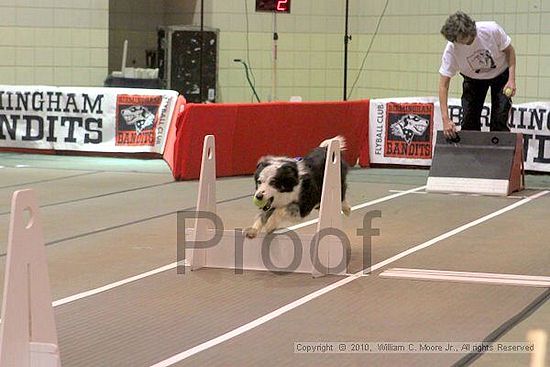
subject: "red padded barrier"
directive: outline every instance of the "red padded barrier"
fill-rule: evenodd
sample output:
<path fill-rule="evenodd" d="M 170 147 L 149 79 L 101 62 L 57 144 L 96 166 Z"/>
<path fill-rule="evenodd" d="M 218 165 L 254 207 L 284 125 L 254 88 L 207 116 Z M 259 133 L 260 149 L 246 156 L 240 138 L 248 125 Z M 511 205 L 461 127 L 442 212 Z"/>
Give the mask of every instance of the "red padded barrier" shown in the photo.
<path fill-rule="evenodd" d="M 355 165 L 361 152 L 369 151 L 362 146 L 368 143 L 369 100 L 342 102 L 278 102 L 254 104 L 186 104 L 184 112 L 178 117 L 172 171 L 176 180 L 194 179 L 199 178 L 203 139 L 205 135 L 212 134 L 216 139 L 216 168 L 218 177 L 250 174 L 254 172 L 258 159 L 264 155 L 282 155 L 294 157 L 302 156 L 325 139 L 340 135 L 346 137 L 348 148 L 342 157 L 351 165 Z"/>

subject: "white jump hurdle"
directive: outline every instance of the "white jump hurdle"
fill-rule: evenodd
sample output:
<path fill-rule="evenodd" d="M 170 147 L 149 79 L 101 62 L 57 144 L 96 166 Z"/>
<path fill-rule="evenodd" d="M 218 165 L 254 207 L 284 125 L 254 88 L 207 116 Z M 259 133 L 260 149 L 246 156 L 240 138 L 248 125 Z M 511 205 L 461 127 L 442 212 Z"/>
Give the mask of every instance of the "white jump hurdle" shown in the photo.
<path fill-rule="evenodd" d="M 204 267 L 272 271 L 288 271 L 304 273 L 310 273 L 315 277 L 327 274 L 345 274 L 348 255 L 342 240 L 346 241 L 349 249 L 349 241 L 342 232 L 341 205 L 341 186 L 340 149 L 338 140 L 332 140 L 328 148 L 318 225 L 316 234 L 300 234 L 290 231 L 278 231 L 274 234 L 268 235 L 263 233 L 252 239 L 246 239 L 240 230 L 224 230 L 221 234 L 221 239 L 215 246 L 206 248 L 186 248 L 185 256 L 193 271 Z M 196 211 L 216 213 L 216 192 L 215 141 L 214 136 L 210 135 L 204 138 L 202 162 Z M 205 220 L 197 220 L 194 229 L 186 230 L 186 243 L 193 241 L 204 241 L 213 238 L 214 232 L 212 225 Z M 325 235 L 339 230 L 343 236 Z M 288 236 L 293 236 L 294 241 Z M 297 240 L 300 245 L 296 246 Z"/>
<path fill-rule="evenodd" d="M 533 343 L 534 349 L 531 354 L 530 362 L 529 367 L 545 367 L 546 348 L 548 336 L 545 330 L 541 329 L 535 329 L 533 330 L 529 330 L 527 334 L 527 341 Z"/>
<path fill-rule="evenodd" d="M 46 255 L 43 238 L 41 223 L 36 198 L 33 190 L 21 190 L 14 193 L 12 198 L 10 224 L 7 253 L 0 333 L 0 367 L 61 367 L 58 347 L 57 334 L 53 311 Z"/>

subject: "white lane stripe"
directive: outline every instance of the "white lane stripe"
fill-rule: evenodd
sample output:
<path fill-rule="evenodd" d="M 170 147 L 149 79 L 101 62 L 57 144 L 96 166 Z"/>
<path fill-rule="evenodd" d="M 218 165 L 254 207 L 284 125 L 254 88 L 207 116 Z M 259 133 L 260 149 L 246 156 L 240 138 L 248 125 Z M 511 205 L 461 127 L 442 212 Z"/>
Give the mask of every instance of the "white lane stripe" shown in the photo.
<path fill-rule="evenodd" d="M 351 211 L 358 210 L 370 206 L 394 199 L 408 194 L 415 193 L 426 188 L 426 186 L 421 186 L 409 190 L 403 191 L 377 199 L 361 204 L 351 207 Z M 295 225 L 288 227 L 283 230 L 294 230 L 308 226 L 314 224 L 318 222 L 318 218 L 311 220 Z"/>
<path fill-rule="evenodd" d="M 401 268 L 393 268 L 387 270 L 380 274 L 381 275 L 387 273 L 407 273 L 412 274 L 419 273 L 417 274 L 440 275 L 447 275 L 451 276 L 456 275 L 470 276 L 482 278 L 495 279 L 525 279 L 546 281 L 550 281 L 550 277 L 546 276 L 542 276 L 522 275 L 518 274 L 498 273 L 473 272 L 453 271 L 426 269 Z"/>
<path fill-rule="evenodd" d="M 388 190 L 388 192 L 395 193 L 399 193 L 403 192 L 403 190 L 399 190 L 392 189 Z M 413 193 L 417 194 L 428 194 L 428 192 L 424 191 L 420 191 L 416 192 Z"/>
<path fill-rule="evenodd" d="M 480 197 L 485 196 L 494 197 L 498 197 L 496 196 L 479 194 L 469 193 L 436 193 L 439 194 L 454 196 L 463 196 Z M 528 196 L 509 195 L 504 198 L 517 199 L 523 199 L 527 197 Z M 397 193 L 404 192 L 401 190 L 393 190 L 391 189 L 387 192 Z M 427 194 L 429 193 L 425 191 L 421 191 L 419 192 L 415 192 L 415 194 Z M 540 190 L 544 190 L 548 188 L 542 188 L 544 189 L 540 189 Z M 534 188 L 530 188 L 528 189 L 532 189 Z"/>
<path fill-rule="evenodd" d="M 365 272 L 369 273 L 387 265 L 413 253 L 430 246 L 445 239 L 455 235 L 466 230 L 507 212 L 525 204 L 531 201 L 547 194 L 550 191 L 543 191 L 516 202 L 499 210 L 489 214 L 474 221 L 465 224 L 461 226 L 421 244 L 411 248 L 403 252 L 393 256 L 377 264 L 365 269 Z"/>
<path fill-rule="evenodd" d="M 67 297 L 53 302 L 52 304 L 54 307 L 65 304 L 104 292 L 123 285 L 169 270 L 173 269 L 177 266 L 177 262 L 174 263 L 134 276 L 97 288 Z M 366 203 L 360 204 L 351 208 L 352 211 L 393 199 L 415 191 L 424 189 L 426 186 L 422 186 L 396 194 L 383 197 Z M 302 223 L 288 228 L 292 230 L 310 225 L 318 222 L 318 218 L 307 222 Z"/>
<path fill-rule="evenodd" d="M 166 271 L 176 268 L 178 262 L 175 262 L 159 268 L 118 281 L 110 284 L 77 294 L 52 302 L 52 304 L 54 307 L 66 304 L 72 302 L 101 293 L 126 284 L 160 273 Z"/>
<path fill-rule="evenodd" d="M 88 297 L 101 293 L 132 282 L 166 271 L 176 268 L 178 262 L 174 262 L 174 263 L 166 265 L 150 271 L 134 276 L 100 287 L 83 292 L 67 297 L 57 300 L 52 302 L 52 306 L 55 307 L 66 304 Z"/>
<path fill-rule="evenodd" d="M 150 367 L 166 367 L 170 366 L 196 354 L 215 346 L 240 335 L 263 324 L 292 310 L 314 299 L 319 297 L 356 279 L 363 276 L 362 272 L 360 272 L 342 279 L 330 285 L 320 289 L 284 306 L 272 312 L 239 327 L 231 331 L 194 347 L 155 364 Z"/>
<path fill-rule="evenodd" d="M 309 294 L 280 308 L 235 329 L 164 360 L 153 365 L 150 367 L 168 367 L 185 359 L 240 335 L 282 315 L 304 304 L 353 281 L 363 276 L 365 272 L 372 271 L 380 268 L 403 257 L 432 245 L 442 240 L 488 220 L 497 216 L 505 213 L 529 202 L 548 193 L 550 191 L 543 191 L 476 220 L 444 234 L 384 261 L 367 268 L 323 288 Z"/>
<path fill-rule="evenodd" d="M 381 277 L 398 278 L 426 280 L 434 280 L 449 281 L 471 283 L 485 283 L 490 284 L 513 285 L 539 287 L 550 287 L 550 277 L 542 276 L 537 276 L 510 274 L 488 273 L 474 272 L 444 271 L 425 269 L 394 268 L 385 271 L 380 274 Z"/>

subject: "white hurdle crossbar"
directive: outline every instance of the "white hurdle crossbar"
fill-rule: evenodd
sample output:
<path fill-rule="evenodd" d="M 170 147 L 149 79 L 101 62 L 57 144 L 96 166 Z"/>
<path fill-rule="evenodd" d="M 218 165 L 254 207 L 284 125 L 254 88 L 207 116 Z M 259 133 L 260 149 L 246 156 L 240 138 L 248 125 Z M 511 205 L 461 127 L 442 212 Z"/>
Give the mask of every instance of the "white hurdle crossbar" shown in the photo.
<path fill-rule="evenodd" d="M 38 206 L 33 190 L 21 190 L 15 192 L 12 197 L 11 212 L 2 307 L 2 321 L 0 329 L 0 367 L 61 367 L 59 353 L 57 335 L 52 303 L 47 261 Z"/>
<path fill-rule="evenodd" d="M 341 207 L 341 163 L 339 140 L 332 139 L 328 146 L 318 224 L 316 234 L 299 234 L 286 229 L 272 234 L 260 234 L 254 239 L 245 238 L 241 229 L 223 231 L 217 244 L 206 248 L 186 248 L 185 257 L 193 271 L 204 267 L 252 270 L 309 273 L 315 277 L 330 274 L 345 274 L 348 257 L 349 242 L 342 230 Z M 216 192 L 215 141 L 214 136 L 210 135 L 204 138 L 203 154 L 196 211 L 216 213 Z M 205 219 L 196 221 L 195 227 L 186 231 L 186 243 L 190 243 L 212 239 L 216 233 Z M 343 238 L 348 242 L 343 245 Z"/>

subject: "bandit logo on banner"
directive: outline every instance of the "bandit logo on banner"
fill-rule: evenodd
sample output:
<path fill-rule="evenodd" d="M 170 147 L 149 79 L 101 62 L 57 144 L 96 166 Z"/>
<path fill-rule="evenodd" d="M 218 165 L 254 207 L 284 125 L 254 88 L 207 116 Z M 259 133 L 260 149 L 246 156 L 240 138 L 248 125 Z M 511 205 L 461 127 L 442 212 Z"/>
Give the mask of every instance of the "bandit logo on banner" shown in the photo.
<path fill-rule="evenodd" d="M 386 104 L 386 128 L 384 157 L 391 157 L 413 159 L 432 159 L 432 138 L 433 134 L 432 130 L 434 110 L 434 103 L 390 103 Z"/>
<path fill-rule="evenodd" d="M 117 100 L 116 145 L 121 146 L 155 146 L 155 133 L 158 120 L 157 113 L 160 107 L 162 100 L 162 96 L 130 95 L 118 95 Z"/>

